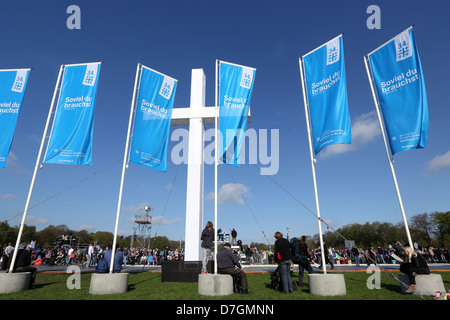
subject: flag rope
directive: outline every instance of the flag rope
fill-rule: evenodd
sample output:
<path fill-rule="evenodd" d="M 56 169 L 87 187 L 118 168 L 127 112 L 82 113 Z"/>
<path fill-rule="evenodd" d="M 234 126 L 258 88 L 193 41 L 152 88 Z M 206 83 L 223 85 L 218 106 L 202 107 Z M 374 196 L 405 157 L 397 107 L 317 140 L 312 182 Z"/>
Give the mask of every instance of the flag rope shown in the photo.
<path fill-rule="evenodd" d="M 168 202 L 168 201 L 173 190 L 175 181 L 177 177 L 180 166 L 179 164 L 177 167 L 177 169 L 175 175 L 172 182 L 171 187 L 169 191 L 169 193 L 164 206 L 161 218 L 157 227 L 157 229 L 154 238 L 155 239 L 158 233 L 158 231 L 162 221 L 162 217 L 164 216 Z M 150 240 L 150 249 L 151 247 L 151 238 Z"/>
<path fill-rule="evenodd" d="M 395 279 L 400 282 L 400 284 L 404 286 L 405 288 L 409 289 L 412 287 L 406 283 L 400 280 L 396 275 L 392 273 L 386 268 L 378 264 L 378 262 L 373 259 L 367 254 L 363 255 L 373 262 L 376 266 L 384 271 L 389 276 Z M 299 200 L 291 193 L 273 179 L 270 176 L 266 175 L 266 176 L 269 180 L 275 184 L 282 190 L 290 196 L 297 202 L 303 206 L 303 207 L 317 218 L 317 215 L 315 213 Z M 323 223 L 329 228 L 335 232 L 338 236 L 342 237 L 345 241 L 350 241 L 321 218 L 318 218 L 319 221 Z M 415 291 L 411 292 L 416 295 L 422 299 L 424 299 L 422 295 L 421 295 Z M 252 164 L 254 167 L 260 170 L 260 168 L 254 164 Z"/>
<path fill-rule="evenodd" d="M 259 227 L 260 228 L 263 235 L 265 237 L 269 244 L 269 246 L 271 245 L 270 241 L 267 237 L 265 233 L 260 224 L 256 218 L 244 195 L 236 181 L 229 170 L 228 166 L 226 166 L 228 172 L 233 181 L 238 188 L 238 192 L 239 191 L 242 198 L 243 198 L 244 202 L 248 208 L 256 222 Z"/>
<path fill-rule="evenodd" d="M 111 167 L 120 161 L 122 160 L 120 159 L 115 161 L 103 168 L 97 171 L 83 179 L 69 186 L 62 190 L 43 200 L 37 203 L 29 208 L 28 211 L 50 200 L 80 184 L 86 181 L 101 172 Z M 22 212 L 15 215 L 10 218 L 3 221 L 3 223 L 6 223 L 11 220 L 18 216 L 23 214 L 25 212 Z"/>

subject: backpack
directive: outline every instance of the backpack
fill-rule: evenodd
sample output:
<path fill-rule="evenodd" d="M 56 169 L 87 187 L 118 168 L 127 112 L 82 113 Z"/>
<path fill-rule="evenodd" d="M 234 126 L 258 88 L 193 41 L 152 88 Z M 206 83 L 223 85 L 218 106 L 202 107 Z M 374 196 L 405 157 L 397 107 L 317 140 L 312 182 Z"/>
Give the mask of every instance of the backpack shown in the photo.
<path fill-rule="evenodd" d="M 293 263 L 298 264 L 300 263 L 302 259 L 307 259 L 307 256 L 301 255 L 301 249 L 300 247 L 301 243 L 299 239 L 295 237 L 290 240 L 291 249 L 292 253 L 292 259 Z"/>

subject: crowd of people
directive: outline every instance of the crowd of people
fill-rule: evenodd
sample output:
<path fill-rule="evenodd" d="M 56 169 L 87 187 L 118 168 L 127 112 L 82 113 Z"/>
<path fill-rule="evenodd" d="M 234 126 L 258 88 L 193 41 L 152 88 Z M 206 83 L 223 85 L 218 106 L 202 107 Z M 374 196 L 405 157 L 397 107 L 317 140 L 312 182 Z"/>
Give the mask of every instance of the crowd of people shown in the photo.
<path fill-rule="evenodd" d="M 357 247 L 337 249 L 333 247 L 328 248 L 326 244 L 323 244 L 327 253 L 325 258 L 330 260 L 332 265 L 341 264 L 372 264 L 376 263 L 385 264 L 393 264 L 397 263 L 391 254 L 396 252 L 395 245 L 389 245 L 386 249 L 379 245 L 376 248 L 370 245 L 366 248 L 357 248 Z M 259 250 L 255 247 L 246 246 L 242 247 L 236 252 L 244 264 L 271 264 L 275 263 L 274 251 L 270 249 L 268 250 Z M 450 263 L 449 247 L 423 247 L 415 246 L 415 250 L 423 255 L 428 263 Z M 309 256 L 311 263 L 321 265 L 321 248 L 319 246 L 308 250 Z"/>
<path fill-rule="evenodd" d="M 351 248 L 336 249 L 331 247 L 328 250 L 328 254 L 333 264 L 346 264 L 350 263 L 358 265 L 363 264 L 372 264 L 376 263 L 385 264 L 393 264 L 397 263 L 391 254 L 398 252 L 400 247 L 403 247 L 399 240 L 393 245 L 389 244 L 387 248 L 383 248 L 380 244 L 376 247 L 370 245 L 366 248 L 358 248 L 354 246 Z M 413 249 L 423 255 L 428 263 L 439 263 L 443 262 L 450 263 L 449 248 L 447 247 L 419 247 L 416 243 Z M 311 260 L 315 261 L 320 264 L 320 247 L 310 251 L 311 256 Z"/>
<path fill-rule="evenodd" d="M 97 265 L 99 258 L 109 251 L 109 247 L 103 248 L 98 245 L 91 244 L 87 247 L 83 248 L 76 248 L 69 246 L 60 246 L 49 248 L 43 248 L 39 247 L 33 248 L 28 244 L 26 249 L 30 252 L 31 258 L 31 265 L 38 266 L 56 266 L 77 265 L 81 267 L 93 267 Z M 177 249 L 161 248 L 151 249 L 127 248 L 121 248 L 124 258 L 123 265 L 160 265 L 162 261 L 183 260 L 184 254 L 184 249 Z M 8 261 L 14 251 L 13 245 L 10 243 L 4 247 L 0 244 L 0 257 L 2 270 L 6 270 Z"/>
<path fill-rule="evenodd" d="M 68 246 L 64 246 L 48 248 L 31 248 L 27 246 L 31 253 L 31 261 L 32 265 L 56 266 L 67 265 L 78 265 L 82 267 L 91 267 L 97 264 L 98 256 L 104 253 L 110 249 L 91 244 L 88 248 L 76 248 Z M 370 245 L 366 249 L 354 247 L 350 248 L 336 249 L 332 247 L 327 248 L 326 262 L 333 266 L 337 264 L 357 264 L 355 265 L 380 263 L 381 264 L 393 264 L 397 263 L 391 254 L 396 252 L 396 244 L 384 248 L 378 244 L 377 248 Z M 122 249 L 124 257 L 124 266 L 129 265 L 160 265 L 162 261 L 176 261 L 183 260 L 184 256 L 184 249 L 159 248 L 151 249 L 127 248 Z M 240 263 L 248 265 L 261 264 L 274 264 L 276 261 L 273 249 L 265 250 L 259 250 L 255 247 L 245 246 L 239 245 L 240 240 L 236 242 L 239 249 L 233 251 Z M 428 263 L 433 263 L 450 262 L 449 247 L 423 247 L 415 246 L 415 251 L 421 253 Z M 2 270 L 6 270 L 6 264 L 8 257 L 14 249 L 10 242 L 6 247 L 0 246 L 0 255 L 2 262 Z M 321 252 L 320 246 L 308 250 L 309 256 L 310 263 L 321 265 Z M 212 254 L 212 245 L 210 250 L 205 250 L 204 258 Z M 206 263 L 203 271 L 206 272 Z"/>

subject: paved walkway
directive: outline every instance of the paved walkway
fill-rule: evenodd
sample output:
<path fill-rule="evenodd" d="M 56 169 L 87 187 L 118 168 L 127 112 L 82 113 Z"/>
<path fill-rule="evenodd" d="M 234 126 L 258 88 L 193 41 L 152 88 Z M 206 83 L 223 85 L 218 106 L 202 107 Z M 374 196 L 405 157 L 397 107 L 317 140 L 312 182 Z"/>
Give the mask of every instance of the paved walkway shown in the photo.
<path fill-rule="evenodd" d="M 351 265 L 335 265 L 332 271 L 330 265 L 326 265 L 327 272 L 366 272 L 367 268 L 367 264 L 361 264 L 359 267 L 353 264 Z M 127 265 L 127 267 L 122 270 L 126 272 L 141 272 L 148 271 L 161 272 L 161 266 L 159 265 L 152 266 L 146 265 L 147 266 L 137 265 Z M 273 272 L 277 266 L 273 264 L 268 265 L 260 264 L 255 265 L 243 265 L 245 272 Z M 39 272 L 67 272 L 68 266 L 37 266 Z M 444 263 L 433 263 L 428 265 L 431 271 L 450 272 L 450 264 Z M 381 264 L 380 267 L 391 271 L 395 271 L 399 270 L 399 264 Z M 95 267 L 90 268 L 81 268 L 81 272 L 86 273 L 95 272 Z M 323 268 L 313 267 L 314 271 L 322 271 Z M 294 265 L 294 271 L 298 271 L 298 265 Z"/>

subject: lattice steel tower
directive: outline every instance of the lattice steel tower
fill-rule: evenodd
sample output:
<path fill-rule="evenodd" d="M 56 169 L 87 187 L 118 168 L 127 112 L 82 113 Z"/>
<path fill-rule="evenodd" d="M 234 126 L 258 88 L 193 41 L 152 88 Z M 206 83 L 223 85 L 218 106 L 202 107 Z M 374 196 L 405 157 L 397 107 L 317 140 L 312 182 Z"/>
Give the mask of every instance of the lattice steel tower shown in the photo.
<path fill-rule="evenodd" d="M 133 231 L 133 235 L 132 237 L 130 246 L 136 248 L 150 248 L 151 233 L 152 223 L 152 217 L 148 215 L 152 208 L 148 205 L 144 206 L 145 214 L 143 215 L 135 215 Z"/>

